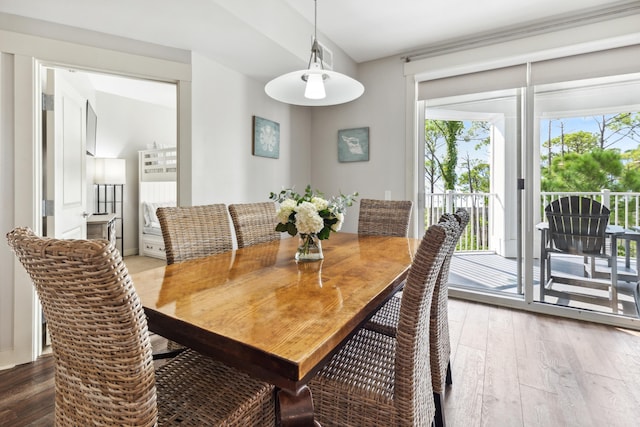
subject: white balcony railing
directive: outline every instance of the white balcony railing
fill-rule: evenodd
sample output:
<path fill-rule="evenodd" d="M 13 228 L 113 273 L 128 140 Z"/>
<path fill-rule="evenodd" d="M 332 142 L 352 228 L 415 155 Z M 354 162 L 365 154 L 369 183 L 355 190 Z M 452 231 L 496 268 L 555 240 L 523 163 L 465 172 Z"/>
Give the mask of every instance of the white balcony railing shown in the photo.
<path fill-rule="evenodd" d="M 431 193 L 425 194 L 425 228 L 437 222 L 443 213 L 454 213 L 457 209 L 462 208 L 466 209 L 470 215 L 470 220 L 465 232 L 461 237 L 456 250 L 461 251 L 489 251 L 489 230 L 490 210 L 495 195 L 488 193 L 458 193 L 451 191 L 444 193 Z"/>
<path fill-rule="evenodd" d="M 636 192 L 614 192 L 604 189 L 599 192 L 541 192 L 541 218 L 544 218 L 544 209 L 549 203 L 562 197 L 573 195 L 587 196 L 593 198 L 611 210 L 610 224 L 622 226 L 625 228 L 638 227 L 640 224 L 640 219 L 638 214 L 640 211 L 640 193 Z"/>
<path fill-rule="evenodd" d="M 444 193 L 431 193 L 425 194 L 425 228 L 437 222 L 443 213 L 453 213 L 456 209 L 463 208 L 470 213 L 470 222 L 457 247 L 456 251 L 491 251 L 489 231 L 493 229 L 491 225 L 495 194 L 489 193 L 459 193 L 452 191 Z M 545 218 L 544 209 L 550 202 L 564 196 L 579 195 L 592 197 L 607 207 L 611 210 L 610 224 L 622 226 L 626 228 L 640 227 L 640 193 L 634 192 L 612 192 L 608 190 L 602 190 L 598 192 L 541 192 L 539 210 L 541 220 Z"/>

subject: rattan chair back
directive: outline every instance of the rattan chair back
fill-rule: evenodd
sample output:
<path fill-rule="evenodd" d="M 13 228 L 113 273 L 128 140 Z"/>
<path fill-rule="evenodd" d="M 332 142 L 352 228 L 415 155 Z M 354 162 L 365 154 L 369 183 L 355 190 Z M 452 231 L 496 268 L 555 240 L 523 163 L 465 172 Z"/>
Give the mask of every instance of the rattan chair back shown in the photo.
<path fill-rule="evenodd" d="M 7 235 L 8 243 L 30 275 L 40 299 L 49 328 L 55 365 L 55 426 L 146 426 L 169 425 L 194 426 L 256 426 L 275 425 L 274 387 L 191 350 L 186 350 L 154 372 L 151 347 L 144 310 L 118 250 L 106 240 L 62 240 L 37 237 L 29 228 L 16 228 Z"/>
<path fill-rule="evenodd" d="M 32 279 L 42 306 L 50 334 L 53 353 L 56 361 L 55 380 L 55 423 L 60 426 L 119 425 L 151 426 L 157 422 L 156 394 L 152 353 L 144 311 L 119 253 L 107 240 L 61 240 L 37 237 L 28 228 L 17 228 L 7 235 L 9 244 Z"/>
<path fill-rule="evenodd" d="M 412 201 L 398 201 L 367 199 L 362 199 L 360 202 L 358 225 L 358 234 L 369 235 L 379 235 L 407 237 L 412 205 Z"/>
<path fill-rule="evenodd" d="M 242 248 L 260 243 L 273 241 L 281 239 L 281 233 L 274 230 L 277 224 L 276 209 L 274 202 L 259 202 L 261 203 L 231 204 L 228 208 L 235 231 L 238 248 Z"/>
<path fill-rule="evenodd" d="M 417 250 L 409 270 L 399 313 L 396 338 L 362 328 L 354 335 L 316 376 L 310 383 L 318 420 L 324 426 L 392 426 L 431 426 L 434 419 L 435 409 L 431 379 L 429 354 L 429 333 L 430 311 L 434 287 L 448 250 L 447 243 L 451 241 L 455 232 L 448 224 L 437 224 L 429 227 Z"/>
<path fill-rule="evenodd" d="M 157 215 L 160 223 L 166 251 L 167 264 L 175 263 L 232 250 L 233 246 L 229 218 L 225 204 L 213 204 L 187 207 L 161 207 L 157 209 Z"/>
<path fill-rule="evenodd" d="M 455 239 L 458 227 L 450 223 L 429 226 L 416 253 L 404 287 L 396 336 L 397 344 L 395 363 L 395 390 L 398 409 L 406 425 L 430 425 L 435 412 L 434 403 L 431 397 L 433 393 L 430 364 L 430 318 L 433 293 L 444 261 Z"/>
<path fill-rule="evenodd" d="M 447 230 L 447 237 L 444 246 L 446 250 L 445 257 L 433 290 L 429 329 L 429 348 L 431 377 L 436 413 L 435 423 L 436 427 L 444 425 L 443 398 L 445 385 L 451 383 L 450 357 L 451 351 L 448 318 L 448 280 L 450 265 L 456 245 L 469 221 L 469 214 L 465 209 L 460 209 L 454 214 L 443 214 L 438 223 Z M 365 326 L 366 328 L 391 337 L 395 337 L 399 334 L 398 327 L 402 303 L 407 296 L 401 298 L 391 298 L 370 320 Z"/>
<path fill-rule="evenodd" d="M 460 210 L 453 214 L 443 214 L 439 220 L 440 224 L 445 225 L 453 230 L 447 237 L 447 245 L 448 249 L 434 289 L 433 299 L 431 307 L 430 336 L 430 347 L 432 383 L 435 393 L 443 393 L 449 368 L 451 350 L 448 317 L 448 283 L 451 259 L 461 235 L 468 222 L 469 216 L 465 210 Z"/>

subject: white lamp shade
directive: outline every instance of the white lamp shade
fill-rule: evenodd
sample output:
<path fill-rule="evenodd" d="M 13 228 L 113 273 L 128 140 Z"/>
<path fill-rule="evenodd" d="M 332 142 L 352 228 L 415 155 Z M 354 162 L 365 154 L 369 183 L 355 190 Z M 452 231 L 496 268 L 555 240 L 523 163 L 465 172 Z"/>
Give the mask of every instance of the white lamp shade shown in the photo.
<path fill-rule="evenodd" d="M 126 163 L 125 159 L 107 158 L 95 158 L 95 165 L 94 184 L 112 184 L 120 185 L 126 183 Z"/>
<path fill-rule="evenodd" d="M 358 81 L 340 73 L 323 69 L 322 74 L 327 77 L 323 80 L 326 95 L 323 99 L 312 99 L 305 97 L 307 83 L 303 80 L 302 76 L 310 73 L 310 69 L 305 69 L 285 74 L 272 80 L 266 84 L 265 89 L 266 94 L 272 98 L 282 102 L 294 105 L 309 106 L 320 106 L 335 105 L 349 102 L 361 96 L 364 92 L 364 86 Z"/>
<path fill-rule="evenodd" d="M 266 94 L 276 100 L 288 104 L 304 106 L 325 106 L 341 104 L 355 100 L 364 93 L 364 86 L 358 81 L 340 73 L 323 69 L 318 59 L 321 50 L 317 40 L 317 0 L 314 0 L 314 29 L 313 42 L 309 62 L 310 66 L 308 70 L 301 70 L 285 74 L 272 80 L 266 84 L 265 89 Z"/>

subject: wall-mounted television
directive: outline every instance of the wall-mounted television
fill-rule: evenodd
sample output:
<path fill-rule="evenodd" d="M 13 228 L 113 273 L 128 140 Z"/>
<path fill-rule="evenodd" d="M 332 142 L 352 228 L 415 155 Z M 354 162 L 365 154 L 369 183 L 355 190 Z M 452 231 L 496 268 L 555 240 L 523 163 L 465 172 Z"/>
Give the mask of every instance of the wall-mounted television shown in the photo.
<path fill-rule="evenodd" d="M 95 112 L 87 99 L 87 103 L 86 126 L 86 152 L 88 155 L 95 156 L 96 152 L 96 143 L 97 121 L 97 117 Z"/>

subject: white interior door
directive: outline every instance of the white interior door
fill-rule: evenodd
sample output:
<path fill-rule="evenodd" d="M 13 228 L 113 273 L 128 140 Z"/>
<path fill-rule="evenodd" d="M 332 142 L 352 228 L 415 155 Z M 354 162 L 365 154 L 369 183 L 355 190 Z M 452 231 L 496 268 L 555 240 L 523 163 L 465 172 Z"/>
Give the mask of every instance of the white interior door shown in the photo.
<path fill-rule="evenodd" d="M 71 72 L 58 69 L 47 69 L 44 93 L 53 97 L 53 109 L 49 105 L 45 114 L 45 191 L 47 201 L 46 236 L 59 238 L 86 238 L 86 132 L 86 100 L 72 85 L 67 76 Z"/>

